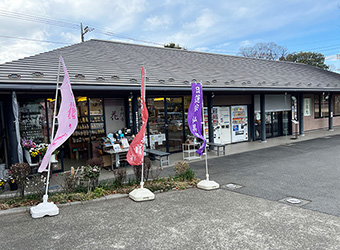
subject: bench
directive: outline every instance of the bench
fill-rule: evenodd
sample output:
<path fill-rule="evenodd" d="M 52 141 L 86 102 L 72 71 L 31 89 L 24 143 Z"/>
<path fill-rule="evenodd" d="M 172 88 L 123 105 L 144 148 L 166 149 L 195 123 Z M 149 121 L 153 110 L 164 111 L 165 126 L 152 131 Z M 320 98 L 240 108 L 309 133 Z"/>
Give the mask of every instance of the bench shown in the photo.
<path fill-rule="evenodd" d="M 210 146 L 217 147 L 217 156 L 219 156 L 220 150 L 221 147 L 223 150 L 223 154 L 224 156 L 226 151 L 225 148 L 227 145 L 227 143 L 216 143 L 208 142 L 207 144 Z"/>
<path fill-rule="evenodd" d="M 163 164 L 164 163 L 168 163 L 166 164 L 170 165 L 170 159 L 169 157 L 170 153 L 165 152 L 152 149 L 146 149 L 143 151 L 147 153 L 151 156 L 154 156 L 156 161 L 157 160 L 160 161 L 160 165 L 162 168 Z M 166 157 L 166 160 L 163 159 L 163 157 Z"/>

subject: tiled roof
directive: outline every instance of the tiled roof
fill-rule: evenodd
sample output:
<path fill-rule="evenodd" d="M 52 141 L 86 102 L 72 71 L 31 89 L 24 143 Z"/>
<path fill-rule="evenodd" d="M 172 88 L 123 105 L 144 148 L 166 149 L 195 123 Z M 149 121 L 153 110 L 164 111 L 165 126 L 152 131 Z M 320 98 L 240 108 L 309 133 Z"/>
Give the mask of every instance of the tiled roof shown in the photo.
<path fill-rule="evenodd" d="M 340 74 L 324 70 L 307 65 L 288 62 L 272 61 L 234 56 L 206 53 L 123 43 L 99 40 L 90 40 L 83 43 L 76 44 L 3 64 L 0 64 L 0 85 L 9 83 L 22 84 L 55 84 L 58 70 L 58 59 L 61 54 L 66 64 L 73 85 L 79 84 L 84 85 L 137 86 L 140 82 L 140 71 L 142 66 L 146 69 L 147 85 L 157 87 L 189 87 L 189 83 L 193 81 L 202 81 L 204 88 L 214 88 L 233 89 L 237 88 L 248 89 L 295 89 L 329 89 L 333 91 L 340 90 Z M 10 74 L 16 74 L 21 77 L 9 79 Z M 43 74 L 40 76 L 34 76 L 35 71 Z"/>

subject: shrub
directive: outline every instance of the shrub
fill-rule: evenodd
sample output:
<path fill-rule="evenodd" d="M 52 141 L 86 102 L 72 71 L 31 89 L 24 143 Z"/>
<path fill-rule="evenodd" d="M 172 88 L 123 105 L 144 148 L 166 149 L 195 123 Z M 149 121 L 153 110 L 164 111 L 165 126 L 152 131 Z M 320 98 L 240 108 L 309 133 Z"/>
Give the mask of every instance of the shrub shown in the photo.
<path fill-rule="evenodd" d="M 84 168 L 83 166 L 82 177 L 87 183 L 88 192 L 98 186 L 98 181 L 100 174 L 100 168 L 97 166 L 85 166 Z"/>
<path fill-rule="evenodd" d="M 194 170 L 189 167 L 186 171 L 183 176 L 184 178 L 184 180 L 193 180 L 195 178 L 195 174 Z"/>
<path fill-rule="evenodd" d="M 151 160 L 147 157 L 144 157 L 144 180 L 147 181 L 150 174 L 152 177 L 152 164 Z M 137 182 L 141 180 L 142 166 L 140 165 L 136 165 L 138 166 L 133 166 L 133 168 L 135 176 Z"/>
<path fill-rule="evenodd" d="M 181 176 L 179 175 L 185 174 L 186 171 L 189 167 L 189 163 L 184 161 L 180 161 L 179 163 L 178 161 L 174 167 L 175 175 L 177 176 Z"/>
<path fill-rule="evenodd" d="M 116 182 L 118 186 L 122 186 L 122 185 L 125 181 L 127 176 L 126 169 L 124 168 L 119 168 L 119 169 L 114 171 L 113 174 L 114 172 Z"/>
<path fill-rule="evenodd" d="M 64 176 L 64 182 L 62 185 L 64 192 L 69 193 L 74 192 L 77 188 L 79 186 L 80 178 L 78 173 L 79 171 L 79 166 L 75 172 L 74 167 L 71 167 L 71 171 L 64 172 L 62 175 Z"/>
<path fill-rule="evenodd" d="M 181 180 L 192 180 L 195 178 L 195 174 L 194 170 L 190 168 L 188 163 L 184 161 L 181 161 L 176 164 L 174 168 L 175 173 L 175 177 L 180 179 Z"/>
<path fill-rule="evenodd" d="M 41 199 L 43 196 L 45 192 L 45 187 L 46 177 L 42 174 L 34 174 L 26 179 L 26 189 L 27 191 L 35 194 Z"/>
<path fill-rule="evenodd" d="M 22 198 L 24 197 L 25 186 L 26 178 L 29 176 L 30 172 L 30 167 L 28 163 L 18 163 L 14 164 L 10 167 L 11 175 L 19 186 L 19 190 Z"/>

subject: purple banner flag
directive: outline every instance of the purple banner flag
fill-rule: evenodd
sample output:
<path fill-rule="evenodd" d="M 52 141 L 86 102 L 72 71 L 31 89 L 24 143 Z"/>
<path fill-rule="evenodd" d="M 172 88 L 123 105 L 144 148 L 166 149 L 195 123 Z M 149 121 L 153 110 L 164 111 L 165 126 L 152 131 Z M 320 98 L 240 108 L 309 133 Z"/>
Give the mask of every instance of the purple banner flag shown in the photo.
<path fill-rule="evenodd" d="M 202 87 L 200 83 L 191 83 L 192 91 L 192 97 L 188 112 L 188 123 L 191 133 L 196 137 L 203 140 L 203 142 L 201 146 L 196 152 L 197 154 L 202 155 L 206 145 L 206 140 L 202 134 L 202 114 L 203 94 Z"/>

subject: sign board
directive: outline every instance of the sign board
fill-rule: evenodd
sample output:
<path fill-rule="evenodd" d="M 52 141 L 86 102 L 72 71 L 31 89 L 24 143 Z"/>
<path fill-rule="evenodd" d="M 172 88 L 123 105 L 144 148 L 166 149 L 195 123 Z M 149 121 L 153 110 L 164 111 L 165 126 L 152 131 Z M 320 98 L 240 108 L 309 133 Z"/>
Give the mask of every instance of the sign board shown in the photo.
<path fill-rule="evenodd" d="M 312 116 L 312 99 L 310 98 L 304 98 L 303 103 L 303 108 L 304 116 Z"/>

